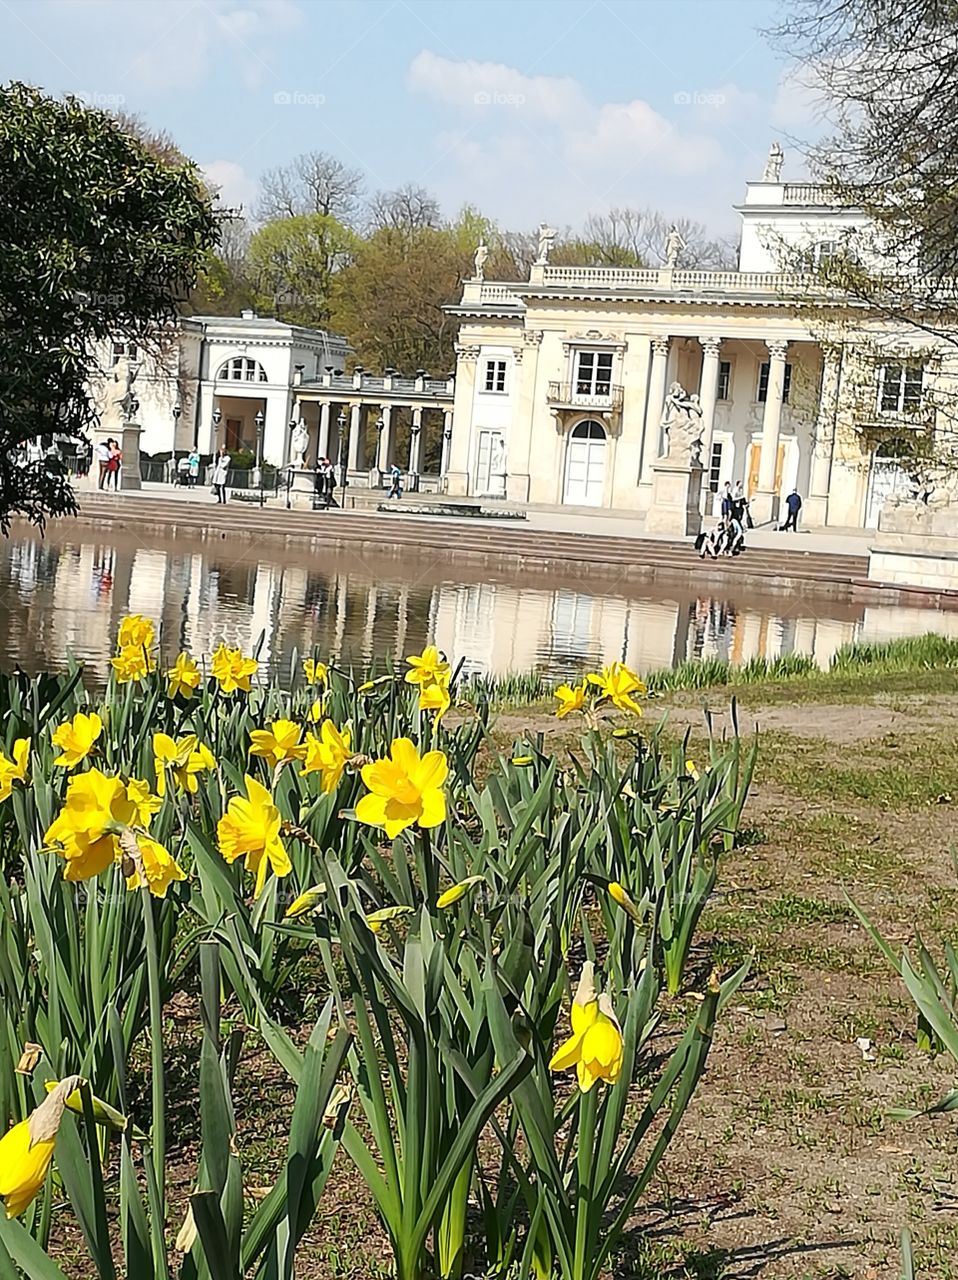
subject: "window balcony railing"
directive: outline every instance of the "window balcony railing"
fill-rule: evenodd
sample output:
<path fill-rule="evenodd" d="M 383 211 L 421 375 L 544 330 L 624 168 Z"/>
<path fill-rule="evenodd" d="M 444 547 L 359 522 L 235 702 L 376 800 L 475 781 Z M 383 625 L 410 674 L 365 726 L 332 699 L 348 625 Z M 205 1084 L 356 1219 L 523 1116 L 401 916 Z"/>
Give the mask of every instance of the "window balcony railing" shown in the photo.
<path fill-rule="evenodd" d="M 591 408 L 616 411 L 621 411 L 624 397 L 624 388 L 620 385 L 605 383 L 589 384 L 578 382 L 548 382 L 547 402 L 558 407 L 583 408 Z"/>

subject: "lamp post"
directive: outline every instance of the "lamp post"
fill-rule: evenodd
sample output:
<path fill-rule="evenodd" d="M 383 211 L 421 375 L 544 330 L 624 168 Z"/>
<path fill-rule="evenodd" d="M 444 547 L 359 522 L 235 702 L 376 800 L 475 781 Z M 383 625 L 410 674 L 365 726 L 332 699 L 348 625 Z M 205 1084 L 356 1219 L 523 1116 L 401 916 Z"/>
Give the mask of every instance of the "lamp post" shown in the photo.
<path fill-rule="evenodd" d="M 340 470 L 340 482 L 342 490 L 342 509 L 345 510 L 345 494 L 347 482 L 347 468 L 343 452 L 344 436 L 347 420 L 342 408 L 337 418 L 338 434 L 338 444 L 337 465 Z"/>
<path fill-rule="evenodd" d="M 385 487 L 385 469 L 383 465 L 382 450 L 381 444 L 383 432 L 385 428 L 385 422 L 381 414 L 375 424 L 377 432 L 376 461 L 376 466 L 379 473 L 379 479 L 380 487 Z"/>
<path fill-rule="evenodd" d="M 256 464 L 252 478 L 254 486 L 259 488 L 260 499 L 259 504 L 262 508 L 264 504 L 262 465 L 262 451 L 263 431 L 265 416 L 261 408 L 255 416 L 254 421 L 256 429 Z"/>
<path fill-rule="evenodd" d="M 411 455 L 410 462 L 415 462 L 415 470 L 411 470 L 409 478 L 409 489 L 413 492 L 418 492 L 419 484 L 419 438 L 421 430 L 421 423 L 413 422 L 410 427 L 411 443 Z"/>

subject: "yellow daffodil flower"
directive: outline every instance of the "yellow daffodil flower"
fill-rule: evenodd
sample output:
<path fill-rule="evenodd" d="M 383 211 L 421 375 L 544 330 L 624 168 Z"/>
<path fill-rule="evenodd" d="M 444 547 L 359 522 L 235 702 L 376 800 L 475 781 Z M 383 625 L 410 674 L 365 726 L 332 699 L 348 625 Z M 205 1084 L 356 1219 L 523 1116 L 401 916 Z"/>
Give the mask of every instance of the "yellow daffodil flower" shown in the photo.
<path fill-rule="evenodd" d="M 321 770 L 321 788 L 327 794 L 331 794 L 337 787 L 346 765 L 352 757 L 350 731 L 348 727 L 338 730 L 332 721 L 327 719 L 321 725 L 319 739 L 313 733 L 307 733 L 305 742 L 306 746 L 305 762 L 302 771 L 304 775 Z"/>
<path fill-rule="evenodd" d="M 179 654 L 173 667 L 166 672 L 169 683 L 168 692 L 170 698 L 181 696 L 187 699 L 191 698 L 196 689 L 201 685 L 202 677 L 198 666 L 190 654 L 184 651 Z"/>
<path fill-rule="evenodd" d="M 151 648 L 155 641 L 155 630 L 153 622 L 139 614 L 126 616 L 121 622 L 117 637 L 117 648 L 121 650 L 128 648 Z"/>
<path fill-rule="evenodd" d="M 376 826 L 384 826 L 388 839 L 394 839 L 402 831 L 414 824 L 426 829 L 440 825 L 446 818 L 446 803 L 442 787 L 448 773 L 448 766 L 445 754 L 439 751 L 428 751 L 421 759 L 415 746 L 410 739 L 400 738 L 391 743 L 389 758 L 377 760 L 362 767 L 362 778 L 371 793 L 361 798 L 356 807 L 356 816 L 359 821 Z"/>
<path fill-rule="evenodd" d="M 72 769 L 88 755 L 101 735 L 103 727 L 102 720 L 96 712 L 85 713 L 77 712 L 72 719 L 63 723 L 55 728 L 52 734 L 52 743 L 60 749 L 61 754 L 53 760 L 53 765 Z"/>
<path fill-rule="evenodd" d="M 139 682 L 155 669 L 156 665 L 155 660 L 147 648 L 136 646 L 129 646 L 121 649 L 116 657 L 111 659 L 118 683 Z"/>
<path fill-rule="evenodd" d="M 448 682 L 450 675 L 450 667 L 435 645 L 425 647 L 421 655 L 410 655 L 405 659 L 411 670 L 406 673 L 405 679 L 407 683 L 425 685 Z"/>
<path fill-rule="evenodd" d="M 12 757 L 9 758 L 0 750 L 0 803 L 11 795 L 14 781 L 25 782 L 27 777 L 31 740 L 30 738 L 20 738 L 15 740 L 12 749 Z"/>
<path fill-rule="evenodd" d="M 217 833 L 219 851 L 227 862 L 231 863 L 240 857 L 245 857 L 246 869 L 256 875 L 254 897 L 258 897 L 264 888 L 267 872 L 271 868 L 278 877 L 286 876 L 291 870 L 291 864 L 280 835 L 281 817 L 269 791 L 248 774 L 245 778 L 246 797 L 234 796 L 229 802 L 226 813 L 218 820 Z"/>
<path fill-rule="evenodd" d="M 326 887 L 324 883 L 312 887 L 306 890 L 295 899 L 286 910 L 284 918 L 289 919 L 294 919 L 313 911 L 321 902 L 326 894 Z"/>
<path fill-rule="evenodd" d="M 132 798 L 121 778 L 104 775 L 98 768 L 70 777 L 64 802 L 59 814 L 45 831 L 44 843 L 61 846 L 56 850 L 66 861 L 64 878 L 72 882 L 97 876 L 117 858 L 117 838 L 120 831 L 136 822 L 141 813 L 142 793 L 136 787 Z"/>
<path fill-rule="evenodd" d="M 617 709 L 630 711 L 637 715 L 641 715 L 641 708 L 631 696 L 634 692 L 643 695 L 647 692 L 647 686 L 629 668 L 620 662 L 615 662 L 605 667 L 600 673 L 590 673 L 586 679 L 600 689 L 600 701 L 610 701 Z"/>
<path fill-rule="evenodd" d="M 614 902 L 619 906 L 637 923 L 642 923 L 642 915 L 635 903 L 625 888 L 619 882 L 610 882 L 607 887 L 607 892 Z"/>
<path fill-rule="evenodd" d="M 164 897 L 171 882 L 186 880 L 186 875 L 166 849 L 150 837 L 138 836 L 136 841 L 140 857 L 141 867 L 135 866 L 132 872 L 127 875 L 127 888 L 132 890 L 145 885 L 153 896 Z"/>
<path fill-rule="evenodd" d="M 399 905 L 385 908 L 369 913 L 365 917 L 365 921 L 372 933 L 378 933 L 381 929 L 383 924 L 393 920 L 413 913 L 413 907 Z"/>
<path fill-rule="evenodd" d="M 17 1217 L 29 1206 L 44 1184 L 53 1156 L 56 1138 L 67 1098 L 79 1088 L 82 1082 L 80 1076 L 70 1076 L 60 1082 L 26 1119 L 16 1124 L 0 1138 L 0 1197 L 4 1200 L 7 1218 Z"/>
<path fill-rule="evenodd" d="M 328 677 L 328 670 L 327 665 L 319 661 L 307 658 L 303 661 L 303 666 L 307 683 L 310 685 L 318 684 L 325 685 Z"/>
<path fill-rule="evenodd" d="M 324 713 L 324 704 L 321 698 L 313 701 L 307 713 L 307 718 L 310 723 L 318 723 L 322 720 Z"/>
<path fill-rule="evenodd" d="M 259 664 L 255 658 L 243 656 L 238 648 L 229 648 L 224 644 L 220 644 L 213 655 L 211 663 L 211 673 L 224 694 L 229 694 L 238 689 L 246 692 L 250 691 L 252 676 L 256 674 Z"/>
<path fill-rule="evenodd" d="M 571 1011 L 572 1036 L 558 1048 L 550 1063 L 550 1070 L 559 1071 L 576 1067 L 579 1086 L 582 1092 L 590 1091 L 598 1079 L 611 1085 L 615 1084 L 621 1072 L 623 1055 L 622 1033 L 607 994 L 597 995 L 594 980 L 594 965 L 586 961 Z"/>
<path fill-rule="evenodd" d="M 472 886 L 483 881 L 484 877 L 475 874 L 452 886 L 439 895 L 436 901 L 436 907 L 443 910 L 461 900 Z"/>
<path fill-rule="evenodd" d="M 385 675 L 372 680 L 368 680 L 358 686 L 357 693 L 364 694 L 371 692 L 375 688 L 383 684 L 390 683 L 394 678 L 389 675 Z"/>
<path fill-rule="evenodd" d="M 268 730 L 254 730 L 250 733 L 251 745 L 248 754 L 263 758 L 274 768 L 293 760 L 304 760 L 307 750 L 307 744 L 301 741 L 302 729 L 295 722 L 285 719 L 273 721 Z"/>
<path fill-rule="evenodd" d="M 154 733 L 153 738 L 154 764 L 157 781 L 157 794 L 162 797 L 166 792 L 166 774 L 169 773 L 178 789 L 192 795 L 198 791 L 199 783 L 198 775 L 216 768 L 216 760 L 208 747 L 198 742 L 195 734 L 186 735 L 177 741 L 163 733 Z"/>
<path fill-rule="evenodd" d="M 701 776 L 693 760 L 687 759 L 685 762 L 685 769 L 687 773 L 692 779 L 694 781 L 698 781 Z"/>
<path fill-rule="evenodd" d="M 433 712 L 437 724 L 452 704 L 447 685 L 438 682 L 426 685 L 421 685 L 418 706 L 420 712 Z"/>
<path fill-rule="evenodd" d="M 559 702 L 555 713 L 558 718 L 562 718 L 574 711 L 580 711 L 584 708 L 587 687 L 584 680 L 581 684 L 574 686 L 563 684 L 555 688 L 554 695 Z"/>

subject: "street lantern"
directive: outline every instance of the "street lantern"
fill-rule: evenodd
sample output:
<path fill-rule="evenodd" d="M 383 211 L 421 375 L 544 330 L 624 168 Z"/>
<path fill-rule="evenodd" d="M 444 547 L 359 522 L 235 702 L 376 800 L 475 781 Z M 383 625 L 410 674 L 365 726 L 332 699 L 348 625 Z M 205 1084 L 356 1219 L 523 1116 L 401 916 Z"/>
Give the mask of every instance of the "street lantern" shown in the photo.
<path fill-rule="evenodd" d="M 262 508 L 264 501 L 262 462 L 263 429 L 265 422 L 265 415 L 262 409 L 259 409 L 254 418 L 254 422 L 256 430 L 256 464 L 252 478 L 254 486 L 259 488 L 260 499 L 259 504 Z"/>
<path fill-rule="evenodd" d="M 347 419 L 342 409 L 337 417 L 338 435 L 338 444 L 337 465 L 340 470 L 340 482 L 342 490 L 342 508 L 345 509 L 345 493 L 347 482 L 347 463 L 344 459 L 343 445 Z"/>
<path fill-rule="evenodd" d="M 381 445 L 385 422 L 381 414 L 375 424 L 377 435 L 376 458 L 376 466 L 379 471 L 380 477 L 380 486 L 385 487 L 385 466 L 381 464 L 385 461 L 382 457 L 382 447 Z"/>
<path fill-rule="evenodd" d="M 183 412 L 181 405 L 178 403 L 172 408 L 172 414 L 175 423 L 177 423 Z"/>

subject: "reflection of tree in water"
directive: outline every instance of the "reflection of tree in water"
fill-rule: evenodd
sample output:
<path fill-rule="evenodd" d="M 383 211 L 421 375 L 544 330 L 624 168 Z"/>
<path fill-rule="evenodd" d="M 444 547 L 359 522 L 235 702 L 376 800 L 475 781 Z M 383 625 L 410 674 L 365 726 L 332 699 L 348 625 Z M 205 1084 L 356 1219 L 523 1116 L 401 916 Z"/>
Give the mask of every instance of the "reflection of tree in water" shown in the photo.
<path fill-rule="evenodd" d="M 727 659 L 730 653 L 732 636 L 737 616 L 737 610 L 731 602 L 713 597 L 699 597 L 689 605 L 689 640 L 687 657 L 701 660 L 702 656 L 717 656 Z"/>

